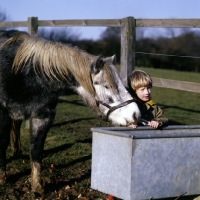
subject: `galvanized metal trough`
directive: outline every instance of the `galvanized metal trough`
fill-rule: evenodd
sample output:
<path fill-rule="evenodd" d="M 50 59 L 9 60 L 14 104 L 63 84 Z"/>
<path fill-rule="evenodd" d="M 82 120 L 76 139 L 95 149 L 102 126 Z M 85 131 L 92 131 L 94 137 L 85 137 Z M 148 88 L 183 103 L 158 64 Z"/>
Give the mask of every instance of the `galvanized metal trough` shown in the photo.
<path fill-rule="evenodd" d="M 136 129 L 125 127 L 112 127 L 92 128 L 93 135 L 92 150 L 92 166 L 91 187 L 104 193 L 109 194 L 122 199 L 128 200 L 159 199 L 163 198 L 176 197 L 184 193 L 187 195 L 196 195 L 200 194 L 200 125 L 182 125 L 180 126 L 170 126 L 166 127 L 161 130 L 156 130 L 149 127 L 139 127 Z"/>

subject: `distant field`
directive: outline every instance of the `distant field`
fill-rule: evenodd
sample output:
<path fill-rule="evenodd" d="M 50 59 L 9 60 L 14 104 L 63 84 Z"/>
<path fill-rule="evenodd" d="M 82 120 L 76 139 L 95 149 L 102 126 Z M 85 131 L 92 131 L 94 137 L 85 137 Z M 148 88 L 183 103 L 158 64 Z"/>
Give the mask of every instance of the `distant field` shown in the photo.
<path fill-rule="evenodd" d="M 140 69 L 145 71 L 151 75 L 153 77 L 163 78 L 175 80 L 185 81 L 192 82 L 196 82 L 200 83 L 200 73 L 189 72 L 185 72 L 173 70 L 159 69 L 152 68 L 148 68 L 136 67 L 136 69 Z"/>
<path fill-rule="evenodd" d="M 169 118 L 173 124 L 200 124 L 200 93 L 195 93 L 165 88 L 153 87 L 152 94 L 153 99 L 161 106 L 165 113 Z M 200 82 L 200 73 L 184 72 L 172 70 L 168 70 L 149 68 L 140 68 L 136 67 L 136 69 L 140 69 L 146 71 L 150 76 L 160 78 L 164 78 L 168 79 L 184 81 L 193 82 Z"/>

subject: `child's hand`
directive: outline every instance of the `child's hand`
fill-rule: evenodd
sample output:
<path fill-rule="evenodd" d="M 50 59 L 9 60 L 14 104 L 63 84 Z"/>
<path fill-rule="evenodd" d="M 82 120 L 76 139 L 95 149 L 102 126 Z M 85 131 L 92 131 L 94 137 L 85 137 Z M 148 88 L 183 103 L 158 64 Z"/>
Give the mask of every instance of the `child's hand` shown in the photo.
<path fill-rule="evenodd" d="M 128 127 L 135 128 L 137 128 L 137 124 L 132 124 L 128 125 Z"/>
<path fill-rule="evenodd" d="M 156 121 L 152 121 L 148 123 L 149 126 L 153 128 L 158 128 L 159 124 L 160 123 Z"/>

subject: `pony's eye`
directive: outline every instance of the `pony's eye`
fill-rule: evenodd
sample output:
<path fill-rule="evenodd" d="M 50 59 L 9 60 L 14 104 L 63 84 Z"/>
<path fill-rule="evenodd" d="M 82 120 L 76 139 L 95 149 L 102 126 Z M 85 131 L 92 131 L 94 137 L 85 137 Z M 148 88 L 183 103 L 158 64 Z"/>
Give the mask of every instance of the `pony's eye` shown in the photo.
<path fill-rule="evenodd" d="M 94 85 L 99 85 L 99 83 L 98 82 L 94 82 Z"/>
<path fill-rule="evenodd" d="M 103 86 L 107 89 L 108 89 L 108 86 L 107 85 Z"/>

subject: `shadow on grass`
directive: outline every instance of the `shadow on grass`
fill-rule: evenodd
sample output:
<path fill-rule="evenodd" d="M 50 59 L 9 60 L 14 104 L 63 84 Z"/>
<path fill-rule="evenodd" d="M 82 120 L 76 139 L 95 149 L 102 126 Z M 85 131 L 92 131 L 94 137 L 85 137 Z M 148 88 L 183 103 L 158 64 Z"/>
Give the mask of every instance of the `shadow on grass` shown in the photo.
<path fill-rule="evenodd" d="M 92 120 L 95 118 L 91 117 L 89 118 L 80 118 L 71 120 L 58 123 L 53 124 L 51 127 L 57 127 L 69 124 L 77 123 L 78 122 L 88 120 Z"/>
<path fill-rule="evenodd" d="M 6 160 L 7 163 L 12 162 L 14 160 L 20 159 L 23 160 L 30 160 L 30 155 L 25 154 L 21 154 L 17 156 L 12 156 L 7 159 Z"/>
<path fill-rule="evenodd" d="M 29 169 L 23 170 L 23 171 L 18 173 L 9 175 L 7 178 L 6 182 L 12 184 L 14 184 L 22 177 L 28 176 L 26 177 L 30 176 L 31 172 L 31 168 Z"/>
<path fill-rule="evenodd" d="M 81 101 L 83 100 L 72 100 L 74 101 L 71 100 L 69 101 L 65 99 L 60 99 L 59 98 L 58 103 L 65 103 L 74 105 L 86 107 L 86 105 Z"/>
<path fill-rule="evenodd" d="M 44 158 L 59 152 L 64 151 L 69 148 L 71 147 L 76 143 L 92 143 L 92 138 L 85 138 L 87 139 L 80 140 L 76 140 L 76 142 L 72 143 L 64 144 L 60 146 L 55 147 L 47 150 L 44 150 L 44 155 L 43 159 Z"/>
<path fill-rule="evenodd" d="M 74 185 L 75 182 L 80 182 L 85 180 L 91 177 L 91 170 L 86 171 L 84 174 L 83 174 L 75 178 L 71 178 L 70 180 L 62 180 L 56 183 L 56 184 L 52 182 L 53 183 L 47 183 L 49 184 L 45 185 L 45 188 L 44 189 L 46 193 L 50 193 L 55 191 L 55 190 L 59 191 L 64 186 L 70 185 Z"/>
<path fill-rule="evenodd" d="M 176 111 L 176 113 L 183 111 L 189 114 L 184 114 L 184 116 L 179 115 L 175 114 L 177 115 L 169 114 L 171 115 L 166 114 L 166 118 L 167 116 L 169 120 L 169 125 L 187 125 L 191 123 L 194 124 L 195 121 L 197 123 L 195 124 L 200 124 L 200 116 L 198 117 L 193 117 L 200 113 L 200 110 L 197 110 L 185 108 L 178 106 L 172 106 L 161 104 L 158 105 L 165 111 L 163 112 L 165 112 L 170 109 Z M 179 121 L 184 121 L 187 123 L 182 123 Z M 190 115 L 191 112 L 194 115 Z"/>
<path fill-rule="evenodd" d="M 60 164 L 56 166 L 56 169 L 60 169 L 70 167 L 68 166 L 74 165 L 81 162 L 84 162 L 91 159 L 92 154 L 88 154 L 90 155 L 80 157 L 80 158 L 75 159 L 69 162 L 64 164 Z"/>
<path fill-rule="evenodd" d="M 51 182 L 51 183 L 46 184 L 44 190 L 45 188 L 45 192 L 49 193 L 50 192 L 54 192 L 55 190 L 59 190 L 58 191 L 65 186 L 70 185 L 74 185 L 74 183 L 79 183 L 89 178 L 91 178 L 91 171 L 90 169 L 86 171 L 81 172 L 83 173 L 81 174 L 77 174 L 76 177 L 70 178 L 69 180 L 65 179 L 67 180 L 64 179 L 57 181 L 56 180 Z M 61 170 L 69 167 L 75 165 L 75 164 L 84 162 L 91 159 L 92 154 L 90 154 L 86 156 L 82 156 L 81 158 L 78 158 L 66 164 L 60 164 L 56 166 L 55 165 L 55 170 L 61 171 L 59 170 Z M 56 173 L 55 171 L 55 175 L 56 177 Z M 55 183 L 56 181 L 56 185 Z"/>

